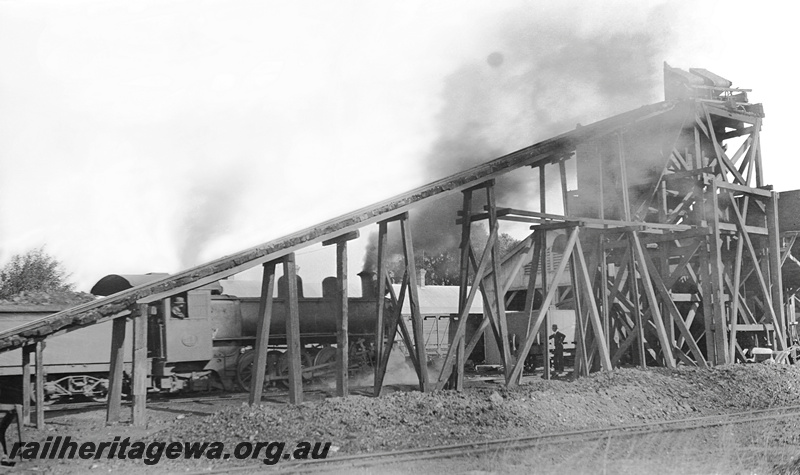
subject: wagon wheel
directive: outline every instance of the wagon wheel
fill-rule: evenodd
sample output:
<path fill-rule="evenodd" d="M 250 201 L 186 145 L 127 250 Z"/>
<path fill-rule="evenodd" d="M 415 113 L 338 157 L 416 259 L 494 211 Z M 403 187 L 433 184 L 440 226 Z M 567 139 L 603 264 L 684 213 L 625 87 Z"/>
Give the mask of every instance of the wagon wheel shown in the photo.
<path fill-rule="evenodd" d="M 255 350 L 251 349 L 239 355 L 236 364 L 236 381 L 241 388 L 246 391 L 250 391 L 250 382 L 252 378 L 252 368 L 255 357 Z M 274 349 L 267 352 L 267 360 L 265 370 L 265 375 L 275 375 L 275 368 L 279 358 L 283 353 Z M 265 379 L 265 385 L 268 383 Z"/>
<path fill-rule="evenodd" d="M 313 378 L 312 372 L 303 371 L 304 368 L 308 368 L 314 366 L 314 360 L 311 355 L 307 350 L 302 350 L 301 355 L 301 369 L 302 379 L 304 383 L 309 383 Z M 281 376 L 287 376 L 289 364 L 288 356 L 288 352 L 281 355 L 277 363 L 277 374 Z M 289 383 L 288 379 L 281 379 L 277 380 L 277 384 L 287 389 L 289 388 Z"/>
<path fill-rule="evenodd" d="M 108 394 L 109 388 L 107 379 L 100 379 L 96 380 L 95 384 L 88 384 L 84 387 L 85 397 L 95 402 L 107 402 L 108 398 Z"/>
<path fill-rule="evenodd" d="M 31 386 L 30 401 L 33 407 L 36 405 L 36 387 L 35 376 L 31 376 Z M 56 400 L 56 398 L 53 398 L 45 389 L 44 394 L 44 406 L 46 407 L 52 405 Z M 47 381 L 45 381 L 44 387 L 47 388 Z"/>

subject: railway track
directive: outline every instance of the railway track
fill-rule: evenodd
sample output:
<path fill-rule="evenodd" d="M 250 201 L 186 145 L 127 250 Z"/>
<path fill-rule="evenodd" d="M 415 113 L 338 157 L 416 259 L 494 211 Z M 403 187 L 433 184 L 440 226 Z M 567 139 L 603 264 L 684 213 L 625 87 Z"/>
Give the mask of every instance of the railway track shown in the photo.
<path fill-rule="evenodd" d="M 188 396 L 174 397 L 162 397 L 148 398 L 147 404 L 156 406 L 164 404 L 175 403 L 199 401 L 206 402 L 220 401 L 225 400 L 246 399 L 247 395 L 242 393 L 232 393 L 222 394 L 217 393 L 209 395 L 199 394 L 193 394 Z M 106 404 L 105 402 L 89 401 L 84 402 L 56 403 L 45 407 L 46 414 L 56 414 L 66 412 L 86 410 L 103 408 Z M 131 405 L 131 401 L 123 400 L 123 406 L 127 406 Z"/>
<path fill-rule="evenodd" d="M 272 468 L 271 473 L 307 473 L 354 468 L 384 467 L 388 464 L 393 464 L 439 458 L 449 458 L 469 456 L 490 452 L 499 452 L 529 449 L 543 443 L 563 443 L 588 442 L 611 437 L 618 438 L 635 437 L 657 433 L 708 428 L 725 425 L 750 423 L 781 418 L 800 417 L 800 405 L 758 410 L 655 422 L 551 433 L 532 436 L 501 439 L 387 452 L 342 456 L 319 460 L 282 463 Z M 265 471 L 265 465 L 261 463 L 238 467 L 230 467 L 206 473 L 252 472 Z"/>
<path fill-rule="evenodd" d="M 210 403 L 217 401 L 235 401 L 237 400 L 246 401 L 249 394 L 240 392 L 230 393 L 232 392 L 224 393 L 215 392 L 210 394 L 199 393 L 177 396 L 148 396 L 147 405 L 154 407 L 170 404 L 195 402 Z M 85 401 L 87 402 L 58 403 L 46 406 L 45 410 L 47 414 L 56 414 L 66 412 L 105 408 L 106 402 Z M 288 391 L 272 391 L 264 394 L 265 398 L 283 398 L 288 397 Z M 321 392 L 321 390 L 307 389 L 305 393 Z M 130 406 L 132 401 L 123 400 L 123 406 Z"/>

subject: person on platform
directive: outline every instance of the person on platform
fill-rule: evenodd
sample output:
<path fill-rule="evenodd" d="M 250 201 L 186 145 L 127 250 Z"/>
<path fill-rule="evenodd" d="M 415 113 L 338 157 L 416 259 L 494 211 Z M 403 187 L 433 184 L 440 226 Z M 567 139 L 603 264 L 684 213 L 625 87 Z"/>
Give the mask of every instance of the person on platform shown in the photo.
<path fill-rule="evenodd" d="M 559 331 L 557 325 L 553 324 L 552 327 L 552 334 L 548 337 L 554 341 L 554 358 L 553 356 L 554 369 L 557 374 L 560 374 L 564 372 L 564 345 L 565 335 Z"/>

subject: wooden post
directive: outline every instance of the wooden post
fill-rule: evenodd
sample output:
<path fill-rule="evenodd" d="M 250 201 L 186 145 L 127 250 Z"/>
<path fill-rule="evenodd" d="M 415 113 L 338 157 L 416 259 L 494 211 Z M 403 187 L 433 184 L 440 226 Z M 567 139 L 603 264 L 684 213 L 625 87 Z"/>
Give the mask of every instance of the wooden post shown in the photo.
<path fill-rule="evenodd" d="M 606 237 L 602 232 L 599 236 L 598 249 L 598 254 L 600 258 L 601 277 L 600 282 L 602 313 L 602 326 L 604 334 L 606 338 L 605 344 L 607 349 L 610 353 L 612 339 L 610 322 L 608 282 L 608 271 L 607 256 L 604 244 Z"/>
<path fill-rule="evenodd" d="M 287 281 L 288 292 L 287 299 L 288 309 L 286 323 L 287 350 L 289 381 L 289 402 L 292 404 L 301 404 L 303 399 L 301 357 L 302 349 L 300 339 L 298 294 L 296 274 L 295 253 L 290 253 L 283 260 L 284 275 Z"/>
<path fill-rule="evenodd" d="M 122 403 L 122 389 L 124 366 L 124 345 L 127 322 L 127 317 L 120 317 L 112 320 L 112 330 L 110 356 L 108 397 L 106 415 L 106 423 L 114 423 L 119 421 Z"/>
<path fill-rule="evenodd" d="M 337 260 L 336 264 L 337 276 L 337 358 L 336 380 L 337 395 L 341 397 L 347 396 L 349 392 L 348 383 L 348 369 L 349 365 L 348 356 L 348 302 L 347 279 L 347 241 L 337 242 Z M 376 296 L 377 300 L 382 301 L 384 296 Z"/>
<path fill-rule="evenodd" d="M 32 374 L 31 369 L 31 353 L 35 351 L 35 345 L 27 345 L 22 348 L 22 395 L 23 419 L 22 423 L 26 425 L 31 425 L 31 401 L 33 392 L 31 378 Z"/>
<path fill-rule="evenodd" d="M 551 332 L 549 311 L 544 319 L 545 333 L 544 341 L 542 342 L 544 367 L 544 376 L 546 380 L 551 380 L 551 375 L 549 345 L 550 336 Z M 549 291 L 548 286 L 547 253 L 546 231 L 541 231 L 541 245 L 542 250 L 541 265 L 541 282 L 542 296 L 547 295 Z M 546 312 L 545 307 L 541 306 L 539 312 Z M 553 284 L 556 288 L 559 284 L 555 282 Z M 529 331 L 531 330 L 529 323 Z"/>
<path fill-rule="evenodd" d="M 536 290 L 537 271 L 543 258 L 543 248 L 542 244 L 544 231 L 534 231 L 532 236 L 533 248 L 533 254 L 530 263 L 530 270 L 528 283 L 526 293 L 525 306 L 523 311 L 527 319 L 527 328 L 524 338 L 527 338 L 527 334 L 531 331 L 535 300 Z M 515 356 L 519 361 L 519 353 L 521 348 L 518 346 Z M 520 374 L 518 384 L 522 382 L 523 370 Z"/>
<path fill-rule="evenodd" d="M 260 297 L 256 336 L 255 353 L 251 374 L 251 384 L 249 396 L 249 404 L 252 405 L 260 402 L 262 395 L 265 377 L 268 352 L 269 336 L 273 307 L 273 301 L 276 261 L 271 261 L 263 264 L 261 293 Z"/>
<path fill-rule="evenodd" d="M 148 308 L 148 304 L 139 304 L 137 310 L 134 314 L 133 319 L 133 358 L 132 381 L 133 408 L 132 411 L 132 424 L 135 426 L 146 426 L 147 422 L 146 406 L 147 386 L 147 338 Z"/>
<path fill-rule="evenodd" d="M 545 337 L 542 343 L 542 354 L 545 380 L 551 379 L 551 375 L 549 355 L 550 319 L 550 318 L 549 311 L 544 320 L 545 333 Z M 546 231 L 542 231 L 540 245 L 542 250 L 541 259 L 541 290 L 542 296 L 547 295 L 547 258 L 548 254 L 547 252 Z M 541 213 L 546 213 L 546 184 L 545 165 L 541 165 L 539 174 L 540 210 Z M 544 308 L 540 307 L 540 312 L 545 312 Z M 567 179 L 564 177 L 564 184 Z M 529 321 L 529 331 L 531 330 Z M 565 175 L 565 166 L 563 169 Z"/>
<path fill-rule="evenodd" d="M 491 291 L 494 295 L 496 308 L 497 330 L 498 336 L 500 341 L 498 346 L 501 352 L 506 380 L 509 381 L 513 365 L 513 356 L 510 350 L 510 343 L 508 337 L 508 333 L 503 291 L 500 282 L 500 260 L 499 245 L 496 241 L 491 250 L 491 255 L 493 271 L 491 277 Z M 494 185 L 493 179 L 490 184 L 486 189 L 487 202 L 489 215 L 489 225 L 491 229 L 495 229 L 498 225 Z"/>
<path fill-rule="evenodd" d="M 722 243 L 719 227 L 719 219 L 717 211 L 719 207 L 716 181 L 712 180 L 707 190 L 707 219 L 711 232 L 712 241 L 709 246 L 710 272 L 710 281 L 713 298 L 712 304 L 713 310 L 713 335 L 706 335 L 706 338 L 713 337 L 715 352 L 714 364 L 726 364 L 728 355 L 726 348 L 728 343 L 727 338 L 727 325 L 724 304 L 724 295 L 723 276 L 724 266 L 720 250 Z M 709 128 L 712 128 L 712 124 L 708 123 Z M 732 206 L 735 206 L 735 201 L 732 201 Z M 704 318 L 708 318 L 707 314 Z"/>
<path fill-rule="evenodd" d="M 763 172 L 760 148 L 760 138 L 761 118 L 756 118 L 753 127 L 752 135 L 754 138 L 753 143 L 751 146 L 751 156 L 755 161 L 756 187 L 763 187 Z"/>
<path fill-rule="evenodd" d="M 386 277 L 386 259 L 387 245 L 388 221 L 379 222 L 377 263 L 378 287 L 376 299 L 376 328 L 375 332 L 376 346 L 376 362 L 379 363 L 383 360 L 386 350 L 384 342 L 385 313 L 384 296 L 387 286 Z M 381 364 L 376 364 L 374 374 L 373 393 L 376 397 L 380 395 L 384 375 L 384 371 L 380 368 Z M 393 341 L 389 341 L 389 350 L 393 344 Z"/>
<path fill-rule="evenodd" d="M 769 232 L 767 237 L 769 254 L 770 284 L 771 298 L 777 322 L 781 329 L 780 333 L 776 332 L 776 335 L 782 335 L 785 341 L 782 343 L 787 347 L 791 345 L 791 341 L 788 330 L 788 325 L 784 311 L 780 248 L 780 239 L 778 223 L 778 201 L 779 197 L 778 193 L 773 191 L 770 198 L 766 201 L 766 212 L 767 228 Z"/>
<path fill-rule="evenodd" d="M 660 272 L 662 280 L 669 277 L 669 251 L 670 245 L 669 241 L 658 242 Z M 667 217 L 669 213 L 669 208 L 667 182 L 662 180 L 659 190 L 660 199 L 659 200 L 659 222 L 664 223 L 668 222 Z M 674 345 L 675 339 L 675 326 L 672 313 L 668 311 L 666 303 L 661 302 L 662 312 L 665 317 L 665 323 L 668 333 L 670 342 Z"/>
<path fill-rule="evenodd" d="M 419 384 L 420 390 L 424 392 L 428 390 L 427 354 L 426 351 L 422 317 L 420 313 L 419 304 L 418 286 L 416 273 L 415 258 L 409 221 L 406 213 L 400 221 L 403 245 L 409 282 L 409 302 L 412 318 L 412 329 L 414 336 L 415 348 L 417 357 L 419 364 Z"/>
<path fill-rule="evenodd" d="M 35 394 L 36 402 L 36 426 L 38 430 L 43 430 L 45 426 L 44 415 L 44 407 L 45 403 L 44 386 L 46 378 L 44 367 L 43 354 L 45 346 L 45 342 L 42 340 L 35 342 L 35 350 L 36 360 L 35 358 L 36 374 Z"/>
<path fill-rule="evenodd" d="M 576 341 L 576 355 L 573 370 L 573 377 L 576 378 L 584 373 L 588 374 L 586 349 L 585 344 L 586 342 L 583 330 L 583 314 L 576 272 L 577 270 L 575 261 L 577 257 L 574 250 L 569 261 L 570 279 L 572 288 L 575 311 L 576 331 L 575 337 Z M 569 197 L 566 172 L 565 161 L 559 161 L 563 207 L 565 216 L 570 216 Z M 549 329 L 547 336 L 549 342 Z M 559 285 L 555 281 L 553 285 Z"/>
<path fill-rule="evenodd" d="M 461 318 L 468 318 L 469 312 L 465 312 L 469 290 L 469 269 L 470 267 L 469 256 L 471 245 L 471 226 L 472 190 L 468 189 L 463 192 L 462 219 L 462 228 L 460 248 L 459 301 L 458 313 Z M 466 334 L 462 334 L 450 344 L 456 345 L 456 370 L 451 387 L 458 391 L 463 390 L 464 369 L 465 359 L 465 344 Z"/>
<path fill-rule="evenodd" d="M 337 262 L 336 260 L 337 280 L 336 308 L 337 316 L 337 355 L 336 360 L 337 364 L 336 373 L 337 396 L 344 397 L 349 394 L 348 379 L 349 360 L 348 315 L 347 264 L 347 241 L 358 238 L 360 231 L 354 231 L 323 242 L 323 246 L 336 244 Z M 375 299 L 383 303 L 383 296 L 381 295 Z"/>
<path fill-rule="evenodd" d="M 633 307 L 635 326 L 635 330 L 637 333 L 636 339 L 638 344 L 637 350 L 640 368 L 646 368 L 645 338 L 644 335 L 644 324 L 640 302 L 640 297 L 638 287 L 638 282 L 634 254 L 635 256 L 634 243 L 629 239 L 631 255 L 632 256 L 629 262 L 628 285 L 631 296 L 631 300 Z"/>
<path fill-rule="evenodd" d="M 739 306 L 740 302 L 739 293 L 739 289 L 741 281 L 741 274 L 743 259 L 744 240 L 740 235 L 737 241 L 736 253 L 734 263 L 734 279 L 731 291 L 731 304 L 730 321 L 728 355 L 728 360 L 731 364 L 736 362 L 736 352 Z M 733 206 L 737 205 L 733 202 Z"/>

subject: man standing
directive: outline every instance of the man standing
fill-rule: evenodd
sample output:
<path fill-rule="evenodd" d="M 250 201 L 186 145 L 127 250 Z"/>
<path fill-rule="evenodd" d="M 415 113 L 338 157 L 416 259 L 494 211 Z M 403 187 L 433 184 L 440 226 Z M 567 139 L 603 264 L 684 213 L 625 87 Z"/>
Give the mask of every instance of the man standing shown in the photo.
<path fill-rule="evenodd" d="M 559 331 L 557 325 L 553 323 L 552 328 L 552 333 L 549 338 L 554 340 L 554 369 L 557 374 L 564 373 L 564 345 L 565 335 Z"/>

